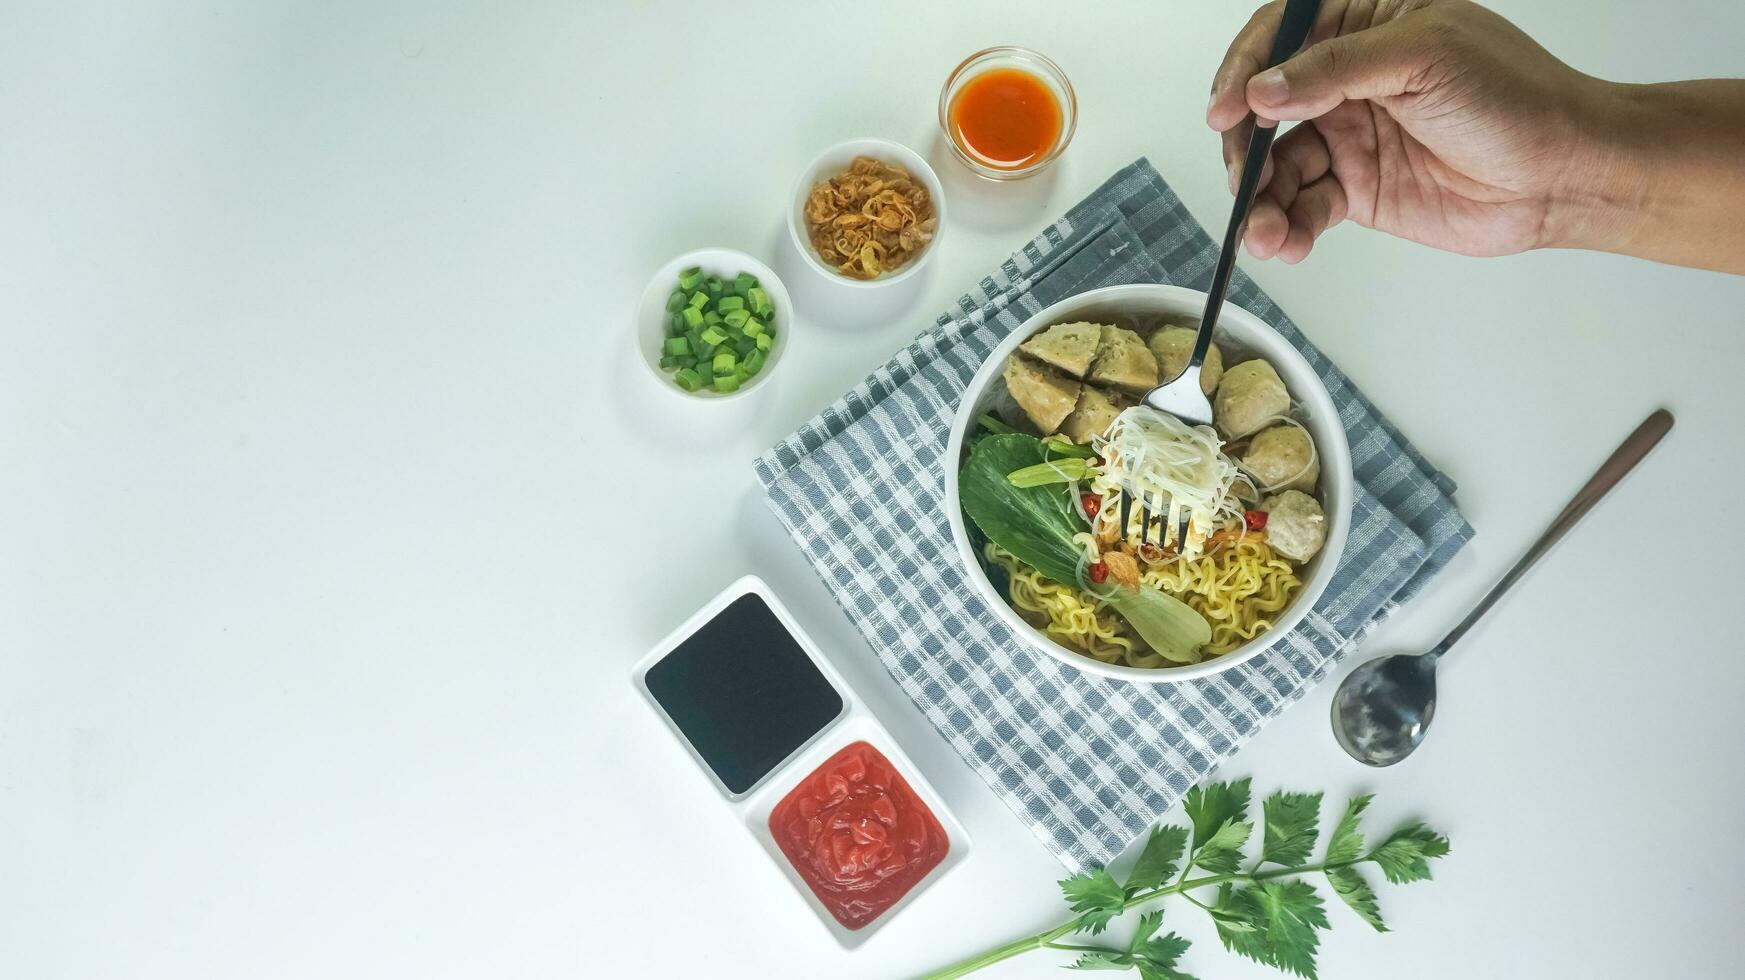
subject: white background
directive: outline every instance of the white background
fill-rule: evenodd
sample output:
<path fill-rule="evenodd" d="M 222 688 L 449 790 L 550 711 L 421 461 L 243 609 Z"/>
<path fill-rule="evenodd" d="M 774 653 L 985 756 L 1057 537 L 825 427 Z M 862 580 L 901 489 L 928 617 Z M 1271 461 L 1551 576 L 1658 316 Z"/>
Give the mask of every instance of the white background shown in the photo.
<path fill-rule="evenodd" d="M 970 283 L 1118 167 L 1147 154 L 1206 225 L 1222 228 L 1228 200 L 1214 137 L 1201 122 L 1210 75 L 1249 3 L 564 4 L 0 4 L 0 977 L 62 977 L 897 976 L 940 965 L 1058 921 L 1057 865 L 902 696 L 760 501 L 749 462 L 909 339 Z M 1394 933 L 1377 936 L 1339 907 L 1321 959 L 1327 977 L 1719 977 L 1736 971 L 1745 776 L 1735 705 L 1745 674 L 1739 637 L 1745 280 L 1578 252 L 1470 261 L 1346 227 L 1329 236 L 1304 266 L 1244 265 L 1429 456 L 1457 479 L 1477 540 L 1362 653 L 1427 647 L 1497 576 L 1625 433 L 1656 404 L 1678 413 L 1671 439 L 1445 664 L 1442 713 L 1424 750 L 1397 771 L 1364 772 L 1329 737 L 1326 684 L 1260 735 L 1227 768 L 1266 787 L 1380 792 L 1375 824 L 1422 814 L 1455 840 L 1434 881 L 1381 893 Z M 629 685 L 629 664 L 722 585 L 746 571 L 765 576 L 933 781 L 976 839 L 972 857 L 857 952 L 843 954 Z M 877 305 L 824 287 L 798 267 L 780 225 L 795 175 L 824 145 L 861 134 L 898 138 L 934 156 L 953 214 L 929 274 Z M 780 375 L 742 404 L 697 408 L 657 388 L 630 350 L 631 310 L 653 268 L 705 243 L 746 248 L 786 271 L 799 319 Z M 974 184 L 934 144 L 936 89 L 959 58 L 1000 41 L 1035 45 L 1065 66 L 1083 109 L 1076 141 L 1051 176 L 1009 188 Z M 1745 73 L 1745 8 L 1719 2 L 1509 1 L 1504 11 L 1583 71 L 1630 80 Z M 1197 943 L 1184 965 L 1204 978 L 1272 975 L 1224 953 L 1192 909 L 1168 917 Z M 1057 976 L 1055 955 L 1032 954 L 1001 975 Z"/>

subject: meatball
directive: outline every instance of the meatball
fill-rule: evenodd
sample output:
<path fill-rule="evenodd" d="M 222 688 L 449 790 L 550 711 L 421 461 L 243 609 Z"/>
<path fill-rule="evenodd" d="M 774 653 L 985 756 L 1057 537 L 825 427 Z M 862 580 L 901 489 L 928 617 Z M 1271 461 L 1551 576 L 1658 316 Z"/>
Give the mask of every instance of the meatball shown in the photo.
<path fill-rule="evenodd" d="M 1055 325 L 1025 341 L 1019 348 L 1023 352 L 1076 378 L 1083 378 L 1089 369 L 1098 349 L 1102 327 L 1098 324 L 1086 322 L 1075 322 Z"/>
<path fill-rule="evenodd" d="M 1150 339 L 1148 345 L 1157 360 L 1159 383 L 1164 383 L 1175 379 L 1185 367 L 1197 338 L 1197 328 L 1170 325 L 1158 330 Z M 1208 397 L 1214 393 L 1224 372 L 1222 352 L 1214 341 L 1209 348 L 1202 364 L 1200 377 L 1202 390 Z"/>
<path fill-rule="evenodd" d="M 1260 487 L 1270 490 L 1292 489 L 1312 493 L 1318 480 L 1319 463 L 1311 438 L 1300 426 L 1282 423 L 1262 430 L 1253 437 L 1240 460 L 1242 466 L 1256 480 Z"/>
<path fill-rule="evenodd" d="M 1086 380 L 1142 394 L 1156 386 L 1158 378 L 1156 358 L 1137 334 L 1130 330 L 1110 325 L 1102 325 L 1099 349 Z"/>
<path fill-rule="evenodd" d="M 1224 373 L 1213 401 L 1214 419 L 1219 429 L 1229 438 L 1238 439 L 1252 435 L 1273 419 L 1287 414 L 1290 404 L 1288 391 L 1273 367 L 1264 360 L 1254 359 L 1237 365 Z"/>
<path fill-rule="evenodd" d="M 1265 528 L 1268 543 L 1276 554 L 1299 564 L 1309 561 L 1324 546 L 1326 535 L 1326 517 L 1320 504 L 1312 496 L 1297 490 L 1288 490 L 1267 498 L 1260 507 L 1268 516 Z"/>
<path fill-rule="evenodd" d="M 1080 382 L 1064 378 L 1050 369 L 1036 365 L 1017 355 L 1012 355 L 1003 373 L 1008 392 L 1043 435 L 1053 433 L 1073 410 L 1079 399 Z"/>
<path fill-rule="evenodd" d="M 1059 431 L 1077 443 L 1089 443 L 1094 436 L 1102 435 L 1130 402 L 1117 393 L 1111 393 L 1087 384 L 1082 386 L 1077 405 L 1059 426 Z"/>

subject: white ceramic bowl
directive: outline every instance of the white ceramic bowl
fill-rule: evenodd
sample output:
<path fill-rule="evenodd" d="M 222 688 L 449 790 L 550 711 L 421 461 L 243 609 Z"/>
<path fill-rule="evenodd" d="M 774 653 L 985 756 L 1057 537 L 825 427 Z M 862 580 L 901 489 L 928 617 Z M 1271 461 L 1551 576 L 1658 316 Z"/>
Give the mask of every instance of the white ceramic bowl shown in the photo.
<path fill-rule="evenodd" d="M 761 386 L 775 371 L 788 344 L 793 325 L 791 300 L 779 277 L 765 264 L 742 252 L 725 248 L 704 248 L 682 254 L 661 267 L 646 285 L 638 311 L 637 340 L 640 357 L 662 387 L 681 397 L 693 400 L 728 400 L 744 396 Z M 680 271 L 694 266 L 700 267 L 706 274 L 730 280 L 742 272 L 755 276 L 775 306 L 774 338 L 763 368 L 733 393 L 721 393 L 708 388 L 695 392 L 687 392 L 677 384 L 672 373 L 660 368 L 659 362 L 669 316 L 664 304 L 677 285 Z"/>
<path fill-rule="evenodd" d="M 945 199 L 942 186 L 935 172 L 921 156 L 901 144 L 877 138 L 862 138 L 839 143 L 823 152 L 803 172 L 795 188 L 788 218 L 789 231 L 795 247 L 810 267 L 831 281 L 854 287 L 881 287 L 900 282 L 914 275 L 929 262 L 938 249 L 945 226 Z M 932 202 L 936 221 L 934 236 L 924 249 L 896 271 L 871 280 L 860 280 L 843 275 L 820 259 L 810 241 L 804 217 L 804 206 L 810 190 L 816 183 L 842 173 L 857 156 L 869 156 L 884 162 L 902 166 L 927 189 Z"/>
<path fill-rule="evenodd" d="M 1354 489 L 1349 446 L 1335 406 L 1319 378 L 1297 350 L 1258 317 L 1227 302 L 1220 316 L 1216 339 L 1230 364 L 1260 356 L 1275 368 L 1302 411 L 1301 419 L 1314 440 L 1322 468 L 1316 493 L 1329 520 L 1324 548 L 1305 567 L 1303 588 L 1270 629 L 1230 653 L 1197 664 L 1155 669 L 1105 664 L 1054 642 L 1018 616 L 987 578 L 969 540 L 958 500 L 958 475 L 965 437 L 976 418 L 1004 394 L 1003 367 L 1013 349 L 1036 332 L 1055 323 L 1083 321 L 1141 324 L 1162 319 L 1197 320 L 1204 308 L 1205 293 L 1176 286 L 1138 284 L 1100 288 L 1064 300 L 1035 314 L 996 348 L 966 388 L 950 433 L 945 461 L 946 509 L 958 555 L 974 588 L 989 607 L 1019 636 L 1044 653 L 1081 671 L 1138 683 L 1167 683 L 1206 676 L 1235 667 L 1261 653 L 1300 623 L 1325 590 L 1340 559 L 1349 528 Z"/>

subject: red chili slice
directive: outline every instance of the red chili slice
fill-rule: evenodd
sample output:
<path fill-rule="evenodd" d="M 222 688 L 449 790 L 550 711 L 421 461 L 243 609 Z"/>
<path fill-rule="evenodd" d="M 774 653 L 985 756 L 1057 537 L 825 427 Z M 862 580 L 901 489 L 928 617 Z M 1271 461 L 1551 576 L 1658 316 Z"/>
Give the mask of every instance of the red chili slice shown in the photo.
<path fill-rule="evenodd" d="M 1097 562 L 1089 566 L 1089 576 L 1092 582 L 1097 584 L 1101 584 L 1105 582 L 1109 575 L 1109 570 L 1106 564 L 1101 562 Z"/>
<path fill-rule="evenodd" d="M 1259 531 L 1266 527 L 1268 516 L 1267 512 L 1256 510 L 1247 510 L 1244 515 L 1246 527 L 1250 530 Z"/>
<path fill-rule="evenodd" d="M 1081 497 L 1081 503 L 1084 510 L 1089 517 L 1093 519 L 1097 517 L 1101 506 L 1101 498 L 1093 494 L 1083 494 Z"/>

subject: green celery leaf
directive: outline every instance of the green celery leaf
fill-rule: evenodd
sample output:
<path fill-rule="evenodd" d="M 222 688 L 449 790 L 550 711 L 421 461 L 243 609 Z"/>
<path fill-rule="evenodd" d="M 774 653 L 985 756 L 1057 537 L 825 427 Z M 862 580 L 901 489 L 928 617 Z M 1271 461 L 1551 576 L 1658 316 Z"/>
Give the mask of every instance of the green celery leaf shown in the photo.
<path fill-rule="evenodd" d="M 1187 841 L 1188 832 L 1185 828 L 1173 825 L 1162 825 L 1153 828 L 1146 844 L 1129 875 L 1126 882 L 1126 892 L 1130 896 L 1144 890 L 1164 885 L 1175 873 L 1183 850 Z"/>
<path fill-rule="evenodd" d="M 1231 783 L 1215 782 L 1191 788 L 1184 799 L 1184 808 L 1193 826 L 1193 848 L 1197 850 L 1213 834 L 1230 821 L 1241 822 L 1247 820 L 1247 809 L 1250 799 L 1251 779 L 1244 778 Z"/>
<path fill-rule="evenodd" d="M 1059 884 L 1071 910 L 1080 914 L 1080 931 L 1094 935 L 1103 931 L 1111 919 L 1123 911 L 1125 894 L 1121 887 L 1105 869 L 1097 868 L 1063 880 Z"/>
<path fill-rule="evenodd" d="M 1316 843 L 1318 814 L 1323 797 L 1320 793 L 1309 794 L 1276 792 L 1264 802 L 1264 832 L 1261 863 L 1271 862 L 1289 867 L 1301 866 L 1307 861 Z"/>
<path fill-rule="evenodd" d="M 1136 952 L 1150 937 L 1154 935 L 1161 924 L 1163 913 L 1162 908 L 1157 908 L 1143 914 L 1138 921 L 1137 927 L 1129 943 L 1129 952 Z"/>
<path fill-rule="evenodd" d="M 1432 875 L 1427 860 L 1445 856 L 1449 850 L 1449 841 L 1421 823 L 1412 823 L 1398 829 L 1379 847 L 1368 856 L 1381 867 L 1388 881 L 1397 884 L 1429 879 Z"/>
<path fill-rule="evenodd" d="M 1344 864 L 1357 860 L 1363 852 L 1364 840 L 1359 830 L 1360 817 L 1373 799 L 1373 794 L 1364 794 L 1353 798 L 1349 801 L 1343 815 L 1330 837 L 1325 860 L 1328 864 Z"/>
<path fill-rule="evenodd" d="M 1134 962 L 1132 955 L 1113 950 L 1093 952 L 1086 952 L 1071 964 L 1068 968 L 1080 970 L 1112 970 L 1123 971 L 1133 968 Z"/>
<path fill-rule="evenodd" d="M 1229 882 L 1220 886 L 1216 902 L 1208 910 L 1213 918 L 1220 940 L 1226 949 L 1268 966 L 1276 965 L 1276 959 L 1267 936 L 1265 918 L 1253 896 L 1251 887 L 1235 890 Z"/>
<path fill-rule="evenodd" d="M 1136 964 L 1141 980 L 1198 980 L 1194 976 L 1171 968 L 1160 968 L 1146 961 L 1140 961 Z"/>
<path fill-rule="evenodd" d="M 1376 897 L 1372 889 L 1356 869 L 1348 867 L 1328 868 L 1325 873 L 1332 889 L 1349 907 L 1380 932 L 1389 931 L 1380 914 Z"/>
<path fill-rule="evenodd" d="M 1231 821 L 1225 823 L 1203 843 L 1195 855 L 1195 865 L 1218 874 L 1230 874 L 1236 872 L 1242 857 L 1242 850 L 1252 833 L 1252 825 Z"/>
<path fill-rule="evenodd" d="M 1282 970 L 1313 980 L 1316 976 L 1315 957 L 1319 940 L 1316 930 L 1329 928 L 1322 901 L 1311 885 L 1303 880 L 1266 880 L 1248 892 L 1258 912 L 1257 923 L 1264 920 L 1266 942 L 1271 951 L 1273 965 Z"/>
<path fill-rule="evenodd" d="M 1160 969 L 1172 970 L 1176 963 L 1191 945 L 1190 941 L 1173 932 L 1149 939 L 1133 952 L 1135 956 Z"/>

